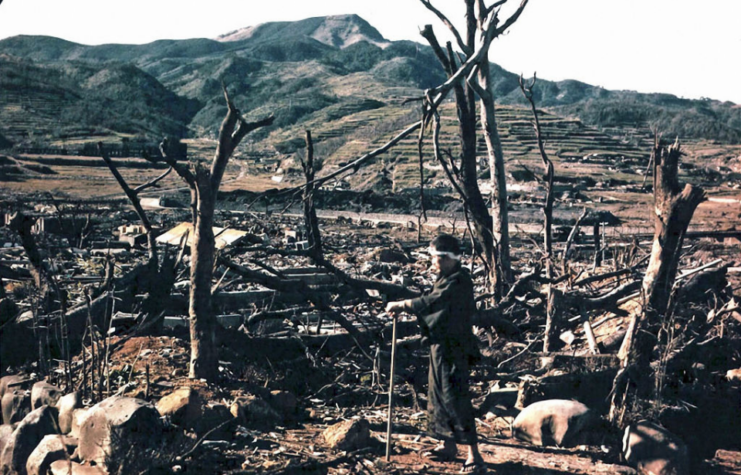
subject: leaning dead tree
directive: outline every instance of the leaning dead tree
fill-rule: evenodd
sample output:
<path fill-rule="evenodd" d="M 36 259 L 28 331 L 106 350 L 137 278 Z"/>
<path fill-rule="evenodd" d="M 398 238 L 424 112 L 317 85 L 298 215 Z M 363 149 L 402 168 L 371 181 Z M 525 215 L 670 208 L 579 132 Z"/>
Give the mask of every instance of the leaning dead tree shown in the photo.
<path fill-rule="evenodd" d="M 707 198 L 702 188 L 687 184 L 682 189 L 678 179 L 678 164 L 682 154 L 678 140 L 667 148 L 657 135 L 652 154 L 654 169 L 654 197 L 655 231 L 651 255 L 642 286 L 644 302 L 643 308 L 632 315 L 626 336 L 619 353 L 622 367 L 615 380 L 609 418 L 619 426 L 624 425 L 626 412 L 650 392 L 652 386 L 650 378 L 652 353 L 657 343 L 662 321 L 665 317 L 670 303 L 683 241 L 693 215 L 698 205 Z"/>
<path fill-rule="evenodd" d="M 167 305 L 172 287 L 176 278 L 176 268 L 179 263 L 180 259 L 170 255 L 166 252 L 161 261 L 159 257 L 155 232 L 147 215 L 142 206 L 139 196 L 143 191 L 157 186 L 159 182 L 169 175 L 173 169 L 172 166 L 160 175 L 146 183 L 133 188 L 128 184 L 102 143 L 98 142 L 98 148 L 102 158 L 131 203 L 146 232 L 148 249 L 148 259 L 145 269 L 136 281 L 140 292 L 147 295 L 142 307 L 145 319 L 139 323 L 147 327 L 160 323 L 164 315 L 163 311 Z"/>
<path fill-rule="evenodd" d="M 213 230 L 217 194 L 229 159 L 237 147 L 248 133 L 259 128 L 272 124 L 274 117 L 272 116 L 257 122 L 248 123 L 235 106 L 224 87 L 224 94 L 228 110 L 219 130 L 217 147 L 210 170 L 198 163 L 192 163 L 190 168 L 178 162 L 182 157 L 173 154 L 173 150 L 178 150 L 166 141 L 160 145 L 165 160 L 187 183 L 191 192 L 191 204 L 193 231 L 193 240 L 191 245 L 190 264 L 191 268 L 189 306 L 191 349 L 189 377 L 212 380 L 218 375 L 217 367 L 218 363 L 216 332 L 217 323 L 212 309 L 212 283 L 215 248 L 215 238 Z"/>
<path fill-rule="evenodd" d="M 464 202 L 466 211 L 472 219 L 474 235 L 483 252 L 484 261 L 489 271 L 490 283 L 496 294 L 500 296 L 505 286 L 511 284 L 512 278 L 509 245 L 509 232 L 503 151 L 497 128 L 495 112 L 495 99 L 490 78 L 489 49 L 492 40 L 506 31 L 519 17 L 529 0 L 523 0 L 516 12 L 499 26 L 499 8 L 506 0 L 487 7 L 483 0 L 464 0 L 466 25 L 463 35 L 443 13 L 433 6 L 429 0 L 421 0 L 424 6 L 434 13 L 448 28 L 455 38 L 459 53 L 454 52 L 451 42 L 442 48 L 430 24 L 420 32 L 430 45 L 449 78 L 447 82 L 454 91 L 457 114 L 460 145 L 460 155 L 456 158 L 449 156 L 449 163 L 444 163 L 442 155 L 437 154 L 438 161 L 455 173 L 448 173 L 448 177 Z M 481 119 L 481 132 L 486 143 L 492 190 L 492 207 L 490 212 L 478 185 L 477 136 L 477 97 Z M 426 92 L 426 110 L 429 115 L 436 114 L 435 89 Z M 428 116 L 422 122 L 429 122 Z"/>
<path fill-rule="evenodd" d="M 44 314 L 52 310 L 54 294 L 55 283 L 53 279 L 53 274 L 49 268 L 48 264 L 43 258 L 40 250 L 32 233 L 32 228 L 35 222 L 34 218 L 30 217 L 19 211 L 12 215 L 9 224 L 9 228 L 17 233 L 21 241 L 22 246 L 30 263 L 30 272 L 38 293 L 36 305 L 39 311 Z"/>

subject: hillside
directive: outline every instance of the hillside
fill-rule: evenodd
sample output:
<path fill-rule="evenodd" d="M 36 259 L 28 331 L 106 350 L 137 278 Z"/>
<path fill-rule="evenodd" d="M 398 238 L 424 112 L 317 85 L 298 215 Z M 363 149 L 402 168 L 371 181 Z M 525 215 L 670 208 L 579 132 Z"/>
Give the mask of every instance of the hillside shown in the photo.
<path fill-rule="evenodd" d="M 0 41 L 0 90 L 0 133 L 6 144 L 54 143 L 104 139 L 115 142 L 125 136 L 153 142 L 165 135 L 199 138 L 214 137 L 225 110 L 220 84 L 227 84 L 232 96 L 247 117 L 277 116 L 274 126 L 251 138 L 256 148 L 287 153 L 298 147 L 305 128 L 321 128 L 317 143 L 329 140 L 327 147 L 334 152 L 344 144 L 346 135 L 359 127 L 378 138 L 414 107 L 401 108 L 404 99 L 421 96 L 422 90 L 440 83 L 445 77 L 429 47 L 409 41 L 390 42 L 357 14 L 255 25 L 211 39 L 162 40 L 143 45 L 82 45 L 52 37 L 18 36 Z M 540 79 L 535 89 L 537 105 L 559 116 L 578 119 L 584 124 L 598 129 L 625 128 L 645 131 L 656 126 L 666 134 L 691 139 L 703 138 L 728 143 L 741 143 L 741 108 L 733 104 L 710 100 L 688 100 L 665 94 L 641 94 L 629 91 L 610 91 L 574 80 L 555 82 Z M 519 105 L 523 103 L 516 75 L 492 64 L 494 87 L 501 105 Z"/>

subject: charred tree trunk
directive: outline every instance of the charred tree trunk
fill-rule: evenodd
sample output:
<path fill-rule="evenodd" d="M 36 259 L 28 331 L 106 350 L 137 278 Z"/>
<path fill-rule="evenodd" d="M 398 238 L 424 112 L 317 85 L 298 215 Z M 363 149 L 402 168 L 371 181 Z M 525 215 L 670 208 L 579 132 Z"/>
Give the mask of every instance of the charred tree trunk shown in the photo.
<path fill-rule="evenodd" d="M 497 250 L 492 227 L 492 219 L 478 184 L 478 167 L 476 154 L 477 142 L 477 123 L 475 94 L 467 84 L 457 83 L 453 88 L 455 96 L 460 146 L 459 165 L 453 167 L 458 173 L 461 189 L 467 209 L 471 216 L 476 240 L 481 247 L 484 262 L 489 271 L 490 286 L 496 295 L 501 295 L 500 281 L 497 270 L 500 266 L 496 258 Z M 447 45 L 447 53 L 441 48 L 431 26 L 427 25 L 421 33 L 432 47 L 450 79 L 459 67 L 450 44 Z M 471 52 L 475 44 L 476 22 L 472 0 L 466 0 L 467 11 L 466 15 L 467 27 L 466 50 Z"/>
<path fill-rule="evenodd" d="M 619 354 L 622 368 L 615 380 L 609 418 L 620 427 L 624 424 L 627 410 L 650 391 L 650 362 L 662 321 L 667 310 L 681 252 L 682 243 L 693 214 L 699 204 L 706 199 L 704 190 L 688 184 L 682 189 L 678 180 L 678 166 L 681 153 L 678 140 L 668 150 L 657 137 L 652 155 L 654 166 L 654 194 L 655 232 L 651 256 L 643 282 L 644 308 L 632 315 L 628 330 Z"/>
<path fill-rule="evenodd" d="M 146 271 L 140 276 L 141 291 L 148 296 L 143 303 L 142 308 L 148 327 L 152 326 L 159 318 L 169 302 L 169 298 L 175 278 L 175 267 L 172 262 L 160 262 L 155 233 L 150 221 L 141 204 L 139 194 L 146 189 L 158 186 L 156 185 L 173 171 L 172 166 L 161 175 L 150 181 L 135 188 L 131 188 L 118 170 L 115 164 L 104 148 L 103 144 L 99 142 L 98 146 L 101 156 L 109 168 L 111 172 L 130 201 L 147 233 L 148 249 L 148 261 Z M 107 276 L 106 281 L 110 281 Z"/>
<path fill-rule="evenodd" d="M 677 270 L 683 240 L 692 217 L 698 205 L 707 198 L 703 189 L 687 184 L 681 191 L 678 179 L 678 169 L 679 159 L 682 154 L 678 140 L 668 149 L 657 143 L 654 150 L 654 161 L 655 231 L 651 255 L 643 283 L 643 290 L 645 294 L 648 308 L 658 314 L 663 314 L 666 310 Z"/>
<path fill-rule="evenodd" d="M 313 200 L 315 191 L 314 180 L 315 172 L 313 142 L 312 141 L 311 133 L 308 129 L 306 132 L 306 161 L 301 161 L 306 181 L 306 185 L 303 192 L 303 206 L 305 225 L 307 232 L 307 238 L 309 245 L 309 255 L 315 265 L 323 259 L 323 253 L 319 225 Z"/>
<path fill-rule="evenodd" d="M 555 349 L 555 344 L 559 339 L 559 334 L 561 315 L 563 312 L 564 300 L 563 292 L 557 289 L 549 289 L 548 295 L 547 316 L 544 334 L 544 340 L 543 353 L 549 353 Z"/>
<path fill-rule="evenodd" d="M 487 54 L 483 57 L 478 69 L 478 90 L 481 119 L 481 127 L 487 148 L 490 176 L 492 205 L 491 210 L 497 267 L 497 286 L 500 290 L 512 283 L 512 274 L 510 254 L 509 221 L 508 216 L 505 166 L 502 145 L 498 131 L 495 110 L 495 100 L 490 78 L 490 65 Z M 485 35 L 484 24 L 486 13 L 483 2 L 478 2 L 479 7 L 478 22 L 479 32 L 481 36 Z"/>
<path fill-rule="evenodd" d="M 473 233 L 481 249 L 490 280 L 490 286 L 495 296 L 501 296 L 505 287 L 512 280 L 509 247 L 508 221 L 504 162 L 501 143 L 496 126 L 494 111 L 494 100 L 489 79 L 489 67 L 488 54 L 491 40 L 504 32 L 517 20 L 527 4 L 527 0 L 523 0 L 516 12 L 499 27 L 496 9 L 484 7 L 482 0 L 465 0 L 465 35 L 461 35 L 449 19 L 432 5 L 429 0 L 421 0 L 424 6 L 432 12 L 450 29 L 465 59 L 465 65 L 473 65 L 479 71 L 466 70 L 467 82 L 457 82 L 452 86 L 455 93 L 461 150 L 459 167 L 452 166 L 460 183 L 454 185 L 462 195 L 467 210 L 473 221 Z M 487 145 L 489 156 L 493 189 L 492 199 L 494 204 L 490 213 L 478 185 L 478 165 L 476 155 L 477 138 L 476 93 L 480 98 L 482 129 Z M 421 33 L 428 42 L 446 71 L 450 81 L 462 75 L 464 66 L 458 66 L 458 55 L 454 53 L 451 44 L 447 44 L 447 54 L 440 46 L 429 24 Z M 475 74 L 479 75 L 480 84 L 470 79 Z"/>
<path fill-rule="evenodd" d="M 210 171 L 196 164 L 191 171 L 177 162 L 177 158 L 167 152 L 174 149 L 167 140 L 160 147 L 166 160 L 188 184 L 191 190 L 191 204 L 194 236 L 191 251 L 190 299 L 189 308 L 191 345 L 190 378 L 214 381 L 218 375 L 218 350 L 216 334 L 217 325 L 212 306 L 212 279 L 214 263 L 215 241 L 213 230 L 215 208 L 217 195 L 228 161 L 238 145 L 249 132 L 272 123 L 274 119 L 272 116 L 259 122 L 247 123 L 234 105 L 224 87 L 224 94 L 228 109 L 219 131 L 217 147 Z"/>
<path fill-rule="evenodd" d="M 197 219 L 194 225 L 194 236 L 191 252 L 190 298 L 189 307 L 191 347 L 190 378 L 204 378 L 212 380 L 216 377 L 218 360 L 216 336 L 216 324 L 212 309 L 212 296 L 211 289 L 214 263 L 215 239 L 213 231 L 215 203 L 215 194 L 211 187 L 210 173 L 202 168 L 196 168 L 195 173 L 195 181 L 197 188 Z"/>
<path fill-rule="evenodd" d="M 594 249 L 593 268 L 594 272 L 595 270 L 602 265 L 602 249 L 601 251 L 602 244 L 600 223 L 598 219 L 593 225 L 593 235 Z"/>

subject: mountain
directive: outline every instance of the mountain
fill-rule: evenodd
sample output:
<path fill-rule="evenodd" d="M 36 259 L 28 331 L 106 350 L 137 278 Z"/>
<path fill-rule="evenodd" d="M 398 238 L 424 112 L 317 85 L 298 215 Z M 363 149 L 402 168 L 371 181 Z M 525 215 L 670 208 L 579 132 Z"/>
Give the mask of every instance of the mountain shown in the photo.
<path fill-rule="evenodd" d="M 401 118 L 411 118 L 418 106 L 401 106 L 404 99 L 421 97 L 423 90 L 445 81 L 445 76 L 430 48 L 410 41 L 390 42 L 358 15 L 342 15 L 287 22 L 267 23 L 231 32 L 214 39 L 162 40 L 142 45 L 113 44 L 90 46 L 44 36 L 19 36 L 0 40 L 0 135 L 13 144 L 56 141 L 67 138 L 134 136 L 138 139 L 154 141 L 165 135 L 214 137 L 225 112 L 222 84 L 226 84 L 234 101 L 249 119 L 275 114 L 276 124 L 249 137 L 262 148 L 289 152 L 298 146 L 305 127 L 321 128 L 315 142 L 337 151 L 361 125 L 374 123 L 372 134 L 406 125 Z M 534 90 L 538 106 L 560 115 L 579 118 L 585 124 L 600 127 L 658 127 L 669 135 L 741 143 L 741 108 L 729 102 L 681 99 L 667 94 L 641 94 L 629 91 L 611 91 L 573 80 L 555 82 L 539 79 Z M 515 75 L 492 63 L 492 83 L 500 104 L 511 105 L 525 104 Z"/>
<path fill-rule="evenodd" d="M 166 88 L 155 78 L 129 63 L 107 63 L 101 66 L 77 62 L 46 64 L 4 56 L 0 58 L 0 117 L 3 124 L 1 133 L 12 141 L 37 140 L 58 137 L 85 137 L 115 133 L 149 136 L 159 136 L 166 134 L 181 136 L 187 133 L 187 118 L 198 110 L 197 102 L 177 95 Z"/>
<path fill-rule="evenodd" d="M 331 16 L 311 18 L 294 22 L 275 22 L 262 24 L 241 29 L 217 37 L 216 41 L 227 42 L 233 42 L 247 40 L 254 42 L 272 42 L 289 40 L 299 37 L 309 37 L 329 46 L 340 48 L 344 48 L 360 42 L 364 42 L 378 46 L 384 47 L 390 44 L 379 32 L 366 21 L 357 15 L 352 14 L 346 15 Z"/>

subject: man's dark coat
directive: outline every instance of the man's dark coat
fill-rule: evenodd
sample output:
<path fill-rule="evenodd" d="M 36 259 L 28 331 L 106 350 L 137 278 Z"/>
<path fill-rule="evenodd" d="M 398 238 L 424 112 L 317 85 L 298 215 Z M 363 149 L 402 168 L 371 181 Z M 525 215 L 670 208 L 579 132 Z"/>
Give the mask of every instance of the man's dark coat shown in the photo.
<path fill-rule="evenodd" d="M 437 436 L 446 439 L 454 439 L 457 443 L 468 444 L 476 443 L 475 425 L 468 384 L 470 359 L 478 354 L 475 337 L 473 336 L 471 318 L 475 311 L 475 305 L 472 282 L 467 270 L 458 263 L 447 275 L 440 275 L 429 294 L 410 300 L 409 309 L 417 315 L 422 335 L 430 344 L 430 356 L 428 402 L 428 429 Z"/>

